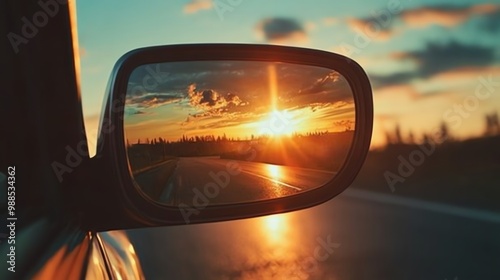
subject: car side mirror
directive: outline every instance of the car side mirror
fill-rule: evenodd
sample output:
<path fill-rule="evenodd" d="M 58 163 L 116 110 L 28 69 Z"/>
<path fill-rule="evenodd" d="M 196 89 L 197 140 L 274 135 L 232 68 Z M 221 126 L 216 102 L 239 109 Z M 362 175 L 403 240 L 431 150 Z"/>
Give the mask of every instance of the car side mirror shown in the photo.
<path fill-rule="evenodd" d="M 364 162 L 370 143 L 373 119 L 372 90 L 368 79 L 362 68 L 352 60 L 337 54 L 316 50 L 280 46 L 231 44 L 200 44 L 152 47 L 134 50 L 124 55 L 116 64 L 110 79 L 106 103 L 101 123 L 97 154 L 94 161 L 103 178 L 103 197 L 113 198 L 125 226 L 102 219 L 101 223 L 93 223 L 98 230 L 155 225 L 173 225 L 237 219 L 292 211 L 320 204 L 339 194 L 351 184 Z"/>

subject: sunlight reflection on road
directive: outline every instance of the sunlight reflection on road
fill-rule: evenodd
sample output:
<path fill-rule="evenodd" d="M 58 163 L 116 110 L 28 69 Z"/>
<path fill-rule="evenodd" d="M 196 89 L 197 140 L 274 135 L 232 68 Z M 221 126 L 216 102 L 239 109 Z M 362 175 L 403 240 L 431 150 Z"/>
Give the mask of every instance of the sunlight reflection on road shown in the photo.
<path fill-rule="evenodd" d="M 269 177 L 275 180 L 279 180 L 283 177 L 281 167 L 276 165 L 266 165 Z"/>
<path fill-rule="evenodd" d="M 287 183 L 285 182 L 287 178 L 291 178 L 290 172 L 286 172 L 286 168 L 289 168 L 278 165 L 270 164 L 266 164 L 263 171 L 264 177 L 268 179 L 270 183 L 268 191 L 272 193 L 272 197 L 281 197 L 293 194 L 296 191 L 301 191 L 301 188 Z M 294 189 L 293 193 L 290 192 Z"/>
<path fill-rule="evenodd" d="M 340 255 L 337 251 L 324 261 L 314 261 L 315 250 L 319 247 L 318 238 L 325 240 L 329 234 L 333 242 L 343 243 L 336 233 L 337 227 L 332 228 L 332 224 L 337 224 L 337 215 L 324 215 L 325 211 L 319 207 L 315 209 L 229 222 L 162 228 L 154 230 L 135 230 L 138 250 L 144 252 L 142 263 L 146 266 L 145 271 L 157 271 L 152 275 L 159 275 L 158 270 L 173 275 L 173 279 L 283 279 L 289 280 L 298 279 L 333 279 L 335 267 L 335 255 Z M 323 248 L 319 250 L 322 255 L 326 254 Z M 307 211 L 314 214 L 305 215 Z M 175 242 L 169 242 L 164 240 L 175 240 Z"/>
<path fill-rule="evenodd" d="M 291 244 L 290 240 L 290 236 L 288 219 L 286 215 L 271 215 L 273 216 L 268 216 L 260 220 L 261 225 L 260 227 L 262 232 L 261 234 L 267 245 L 271 248 L 275 258 L 280 258 L 284 257 L 285 252 L 289 252 L 289 248 Z"/>

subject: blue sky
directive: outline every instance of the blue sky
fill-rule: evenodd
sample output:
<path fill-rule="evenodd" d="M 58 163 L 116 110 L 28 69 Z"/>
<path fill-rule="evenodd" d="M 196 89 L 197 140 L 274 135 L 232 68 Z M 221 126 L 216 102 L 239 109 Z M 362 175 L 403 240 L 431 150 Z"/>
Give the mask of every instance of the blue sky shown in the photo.
<path fill-rule="evenodd" d="M 262 43 L 292 45 L 343 53 L 357 60 L 369 74 L 374 89 L 375 111 L 374 146 L 384 144 L 384 131 L 391 131 L 398 123 L 405 135 L 411 130 L 416 136 L 436 130 L 443 121 L 450 125 L 452 135 L 461 138 L 480 135 L 484 129 L 484 114 L 500 111 L 500 1 L 483 2 L 479 1 L 418 1 L 414 0 L 340 1 L 235 0 L 137 1 L 105 1 L 87 0 L 77 2 L 77 10 L 81 63 L 82 96 L 87 130 L 91 144 L 95 142 L 98 121 L 108 78 L 115 61 L 129 50 L 146 46 L 185 43 L 224 42 Z M 483 95 L 476 95 L 479 86 Z"/>

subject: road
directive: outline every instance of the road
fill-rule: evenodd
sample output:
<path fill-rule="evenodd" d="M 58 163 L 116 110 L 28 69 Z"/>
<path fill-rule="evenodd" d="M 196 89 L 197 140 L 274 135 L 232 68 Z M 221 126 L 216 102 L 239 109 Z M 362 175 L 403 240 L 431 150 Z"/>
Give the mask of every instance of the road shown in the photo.
<path fill-rule="evenodd" d="M 389 193 L 385 194 L 359 190 L 354 188 L 319 206 L 300 211 L 280 215 L 220 223 L 145 229 L 127 231 L 141 260 L 146 276 L 152 279 L 160 279 L 164 276 L 173 279 L 432 279 L 440 280 L 483 279 L 500 279 L 500 213 L 495 213 L 400 197 Z M 325 242 L 333 244 L 327 250 L 322 246 Z M 319 252 L 320 259 L 314 259 L 315 251 Z"/>
<path fill-rule="evenodd" d="M 290 195 L 323 185 L 334 177 L 334 172 L 295 167 L 283 166 L 263 163 L 228 160 L 215 157 L 202 157 L 198 158 L 179 158 L 176 162 L 176 166 L 168 180 L 163 174 L 168 173 L 167 163 L 135 177 L 140 186 L 148 190 L 161 188 L 156 197 L 160 202 L 170 205 L 177 205 L 181 203 L 192 206 L 200 195 L 209 200 L 210 205 L 229 203 L 246 202 L 268 199 Z"/>

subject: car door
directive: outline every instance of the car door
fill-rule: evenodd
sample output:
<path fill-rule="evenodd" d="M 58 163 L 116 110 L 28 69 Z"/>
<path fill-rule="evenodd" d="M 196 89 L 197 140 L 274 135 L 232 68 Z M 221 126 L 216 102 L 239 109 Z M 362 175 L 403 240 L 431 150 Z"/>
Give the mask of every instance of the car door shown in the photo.
<path fill-rule="evenodd" d="M 77 63 L 74 59 L 74 48 L 69 9 L 66 3 L 53 2 L 48 11 L 36 1 L 1 1 L 2 22 L 0 26 L 6 40 L 2 40 L 2 93 L 1 111 L 3 122 L 2 128 L 0 165 L 3 176 L 2 185 L 2 198 L 6 198 L 9 189 L 9 203 L 2 201 L 2 219 L 12 227 L 2 227 L 1 253 L 7 260 L 2 262 L 1 279 L 34 279 L 83 278 L 87 273 L 88 266 L 94 266 L 93 271 L 105 278 L 110 276 L 103 258 L 93 258 L 97 263 L 88 260 L 90 255 L 102 255 L 94 235 L 80 227 L 78 214 L 80 205 L 70 202 L 78 193 L 81 182 L 77 170 L 63 181 L 58 179 L 53 168 L 63 161 L 71 165 L 89 160 L 84 150 L 78 157 L 69 157 L 67 147 L 86 140 L 82 116 L 77 74 Z"/>

